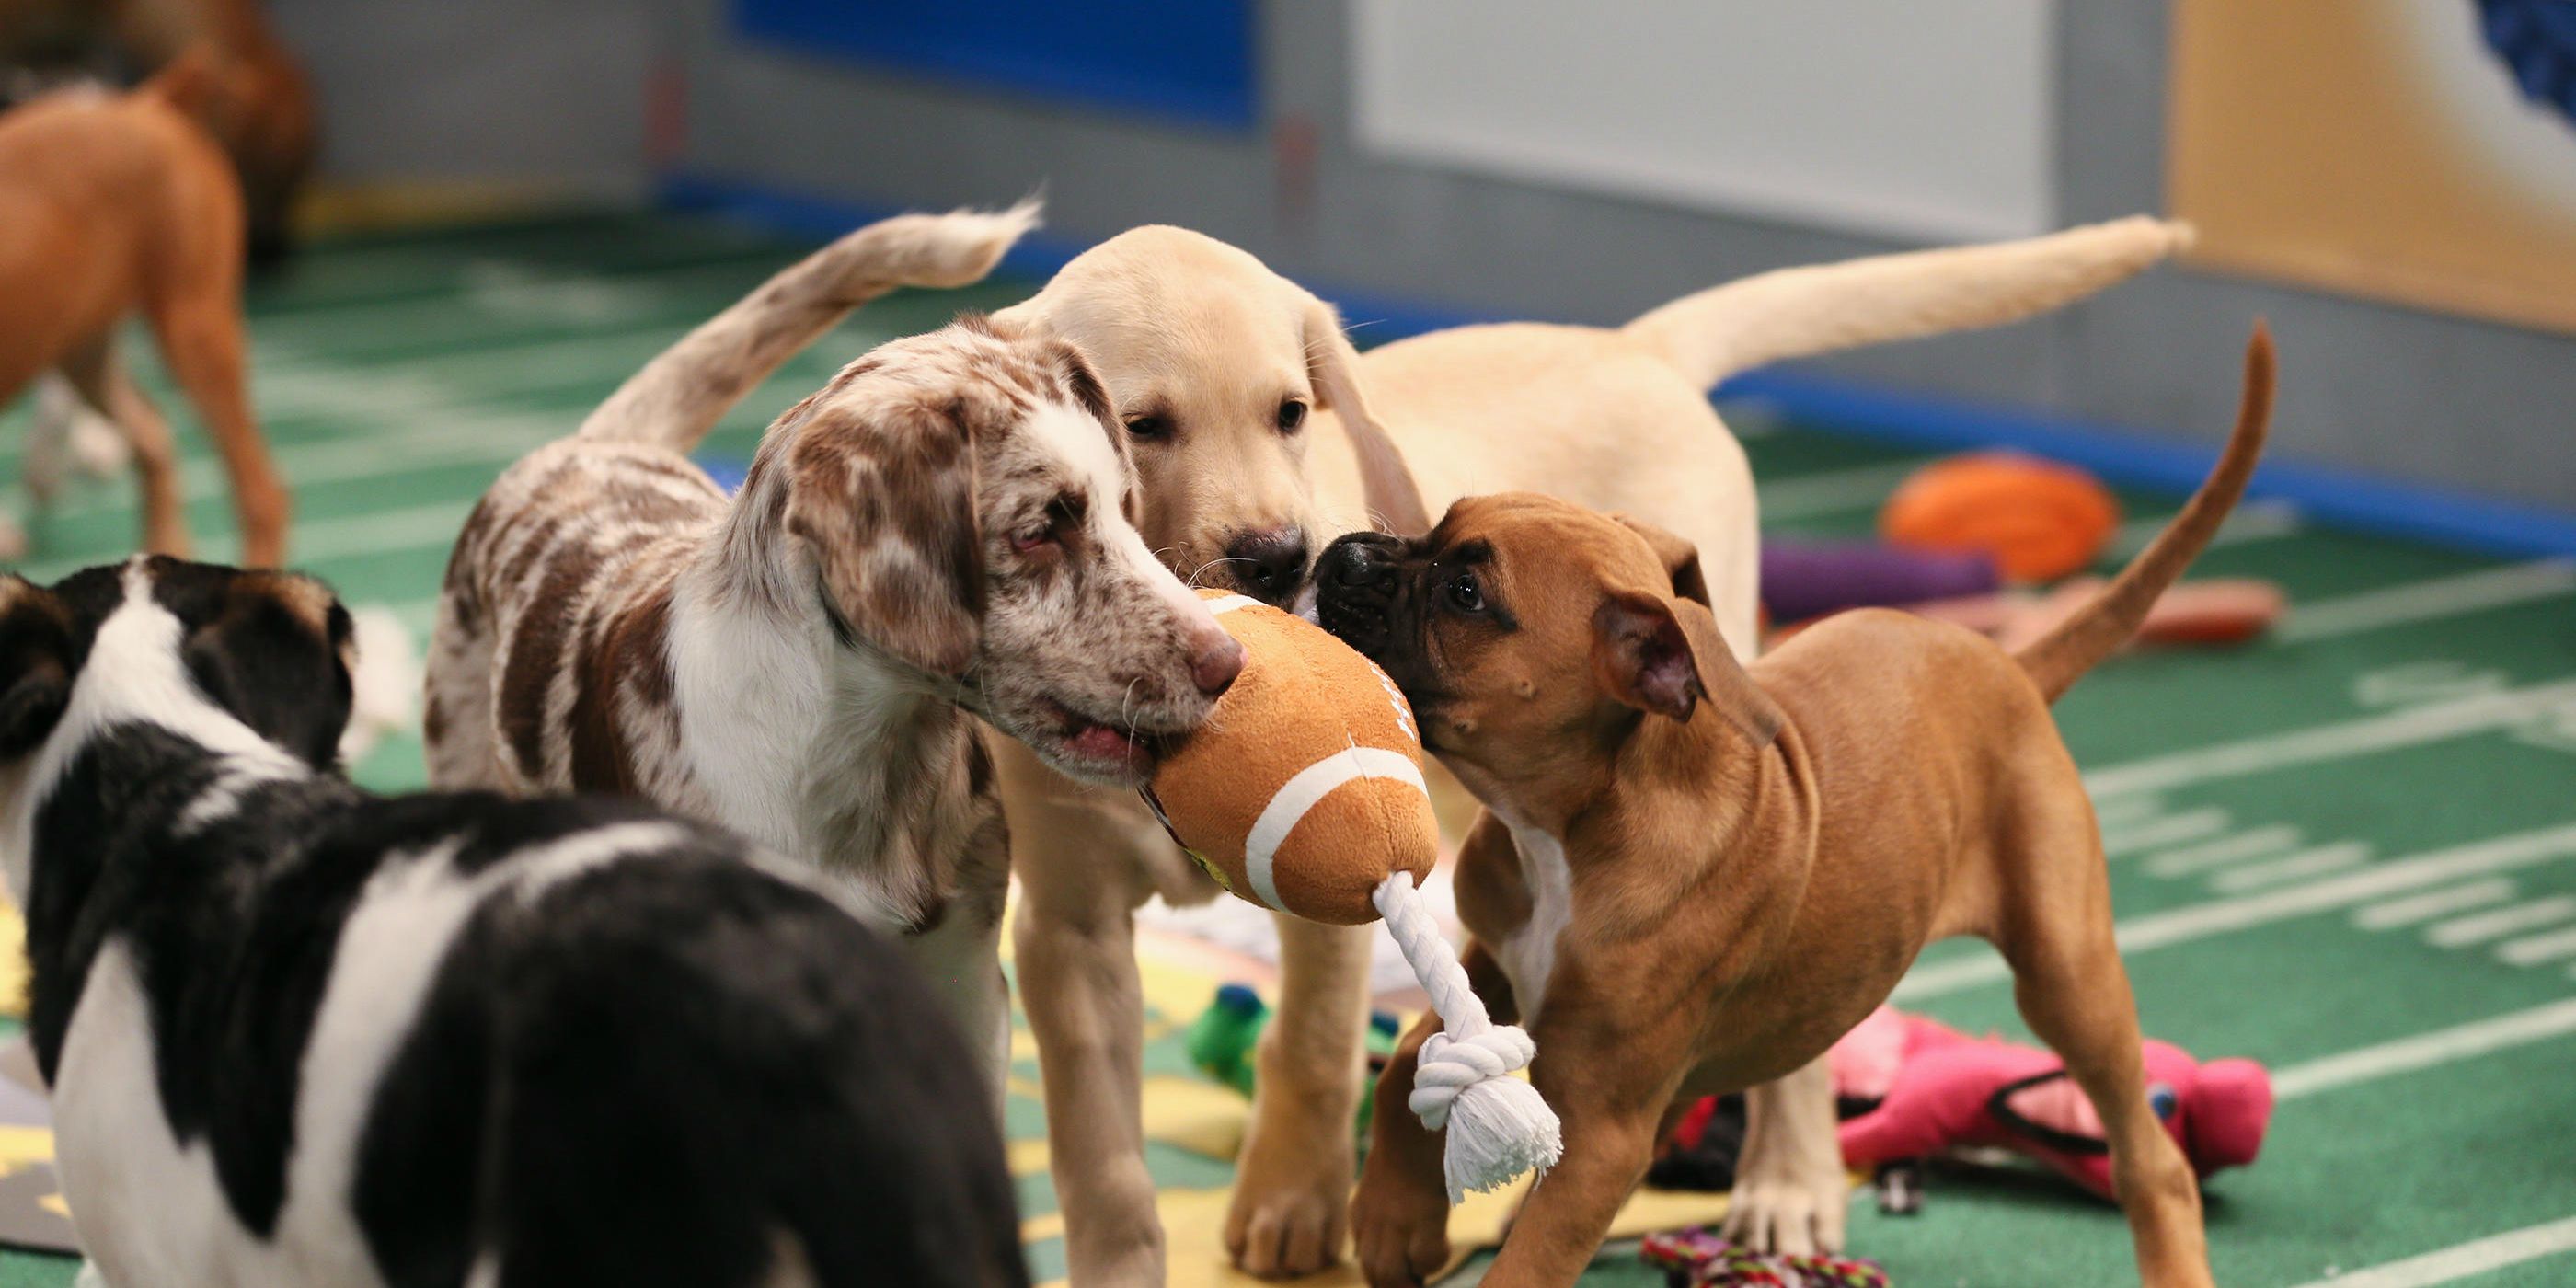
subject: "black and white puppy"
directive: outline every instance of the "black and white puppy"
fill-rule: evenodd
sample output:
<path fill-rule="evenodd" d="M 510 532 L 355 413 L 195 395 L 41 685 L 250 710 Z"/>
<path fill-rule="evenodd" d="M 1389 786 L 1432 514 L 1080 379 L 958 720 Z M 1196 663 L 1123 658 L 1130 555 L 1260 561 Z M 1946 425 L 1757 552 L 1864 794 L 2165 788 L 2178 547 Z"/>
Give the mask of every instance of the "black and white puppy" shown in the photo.
<path fill-rule="evenodd" d="M 0 577 L 0 859 L 27 918 L 33 1046 L 54 1093 L 59 1173 L 81 1237 L 107 1288 L 340 1286 L 558 1288 L 568 1285 L 1024 1285 L 1004 1153 L 967 1049 L 912 969 L 822 893 L 722 833 L 630 803 L 463 794 L 375 798 L 331 772 L 351 693 L 349 617 L 319 581 L 153 558 L 81 572 L 48 589 Z"/>

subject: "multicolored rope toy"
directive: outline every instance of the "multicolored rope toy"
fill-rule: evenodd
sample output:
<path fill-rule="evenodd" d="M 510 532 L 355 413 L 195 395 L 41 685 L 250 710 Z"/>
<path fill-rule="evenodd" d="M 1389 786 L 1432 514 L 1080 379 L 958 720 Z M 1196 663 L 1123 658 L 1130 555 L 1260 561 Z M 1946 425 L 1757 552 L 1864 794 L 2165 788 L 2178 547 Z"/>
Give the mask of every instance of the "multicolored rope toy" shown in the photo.
<path fill-rule="evenodd" d="M 1877 1262 L 1822 1255 L 1784 1255 L 1755 1253 L 1697 1226 L 1685 1230 L 1647 1235 L 1640 1252 L 1646 1263 L 1664 1269 L 1670 1288 L 1890 1288 L 1890 1277 Z"/>

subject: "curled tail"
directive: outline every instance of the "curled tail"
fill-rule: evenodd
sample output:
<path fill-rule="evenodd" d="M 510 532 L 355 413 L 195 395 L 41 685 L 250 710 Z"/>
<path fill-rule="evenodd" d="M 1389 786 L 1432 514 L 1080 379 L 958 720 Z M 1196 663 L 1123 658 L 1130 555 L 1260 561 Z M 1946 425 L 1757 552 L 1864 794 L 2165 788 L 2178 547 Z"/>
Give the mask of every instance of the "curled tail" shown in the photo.
<path fill-rule="evenodd" d="M 2018 241 L 1885 255 L 1762 273 L 1689 295 L 1637 317 L 1622 329 L 1704 389 L 1733 374 L 1777 361 L 1872 344 L 2008 323 L 2072 302 L 2126 279 L 2189 245 L 2194 234 L 2187 223 L 2137 216 Z"/>
<path fill-rule="evenodd" d="M 1039 205 L 1031 199 L 1004 211 L 901 215 L 860 228 L 786 269 L 652 359 L 589 415 L 578 432 L 583 437 L 655 444 L 684 452 L 693 447 L 742 396 L 859 306 L 898 287 L 959 287 L 981 280 L 1021 235 L 1038 223 Z"/>
<path fill-rule="evenodd" d="M 2205 547 L 2246 488 L 2266 438 L 2274 391 L 2275 356 L 2268 328 L 2258 321 L 2247 347 L 2240 406 L 2236 424 L 2214 469 L 2181 511 L 2096 599 L 2015 656 L 2047 700 L 2053 702 L 2084 674 L 2132 637 L 2152 606 Z"/>

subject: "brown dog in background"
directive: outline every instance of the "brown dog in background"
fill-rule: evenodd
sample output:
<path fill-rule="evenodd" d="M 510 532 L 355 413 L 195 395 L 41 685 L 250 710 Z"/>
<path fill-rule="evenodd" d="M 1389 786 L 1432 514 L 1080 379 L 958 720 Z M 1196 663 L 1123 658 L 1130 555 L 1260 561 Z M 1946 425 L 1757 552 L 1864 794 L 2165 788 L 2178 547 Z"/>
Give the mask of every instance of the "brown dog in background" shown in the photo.
<path fill-rule="evenodd" d="M 138 311 L 151 326 L 172 374 L 214 439 L 227 469 L 242 530 L 242 563 L 270 567 L 282 560 L 289 506 L 247 402 L 241 311 L 243 212 L 238 182 L 195 114 L 217 91 L 213 56 L 191 53 L 128 95 L 74 89 L 51 94 L 0 115 L 0 279 L 0 406 L 47 370 L 59 370 L 87 402 L 123 429 L 135 453 L 147 551 L 183 556 L 189 549 L 172 435 L 160 412 L 116 361 L 111 342 L 118 323 Z"/>
<path fill-rule="evenodd" d="M 242 185 L 248 223 L 247 247 L 254 265 L 277 262 L 290 247 L 294 211 L 319 152 L 320 132 L 313 90 L 303 65 L 276 34 L 257 0 L 0 0 L 0 65 L 25 70 L 44 80 L 105 77 L 112 83 L 156 74 L 192 51 L 202 49 L 215 56 L 224 91 L 206 102 L 201 120 L 229 156 Z"/>
<path fill-rule="evenodd" d="M 1573 1285 L 1648 1164 L 1661 1122 L 1676 1104 L 1773 1080 L 1810 1062 L 1888 996 L 1925 944 L 1960 934 L 1990 939 L 2013 968 L 2019 1008 L 2099 1111 L 2147 1286 L 2211 1283 L 2194 1175 L 2146 1101 L 2135 1006 L 2117 948 L 2098 825 L 2048 704 L 2132 635 L 2148 608 L 2205 546 L 2250 479 L 2266 433 L 2273 383 L 2272 345 L 2259 327 L 2248 349 L 2240 417 L 2215 471 L 2166 530 L 2089 606 L 2018 655 L 1958 626 L 1882 609 L 1845 613 L 1740 668 L 1708 607 L 1696 549 L 1664 531 L 1528 493 L 1462 500 L 1425 538 L 1356 534 L 1334 542 L 1317 567 L 1320 621 L 1384 667 L 1415 707 L 1426 743 L 1488 807 L 1463 845 L 1455 881 L 1470 974 L 1497 1021 L 1526 1025 L 1539 1049 L 1531 1077 L 1564 1122 L 1565 1156 L 1533 1189 L 1485 1283 L 1492 1288 Z M 1441 1141 L 1404 1108 L 1431 1016 L 1409 1034 L 1378 1085 L 1373 1141 L 1350 1213 L 1361 1261 L 1373 1286 L 1418 1284 L 1448 1258 Z"/>

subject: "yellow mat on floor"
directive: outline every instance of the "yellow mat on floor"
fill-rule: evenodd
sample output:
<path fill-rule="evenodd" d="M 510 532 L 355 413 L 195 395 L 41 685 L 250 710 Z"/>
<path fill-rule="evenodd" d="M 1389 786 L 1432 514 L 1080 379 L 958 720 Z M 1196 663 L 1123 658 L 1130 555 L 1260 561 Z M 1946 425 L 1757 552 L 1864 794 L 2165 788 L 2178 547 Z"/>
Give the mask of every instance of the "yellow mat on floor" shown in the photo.
<path fill-rule="evenodd" d="M 1143 1100 L 1144 1131 L 1148 1140 L 1229 1164 L 1238 1151 L 1246 1128 L 1249 1103 L 1229 1088 L 1195 1076 L 1166 1074 L 1147 1078 Z M 1233 1270 L 1224 1245 L 1224 1221 L 1230 1193 L 1225 1187 L 1172 1187 L 1159 1189 L 1157 1203 L 1166 1237 L 1170 1288 L 1244 1288 L 1270 1282 Z M 1207 1006 L 1224 979 L 1204 969 L 1159 959 L 1150 947 L 1139 959 L 1146 1004 L 1148 1048 L 1179 1043 L 1188 1023 Z M 1620 1213 L 1609 1237 L 1616 1239 L 1722 1219 L 1727 1205 L 1724 1195 L 1641 1190 Z M 1530 1185 L 1526 1180 L 1504 1190 L 1473 1196 L 1453 1211 L 1450 1229 L 1454 1269 L 1478 1252 L 1499 1245 L 1504 1223 Z M 1042 1275 L 1061 1266 L 1062 1216 L 1052 1212 L 1029 1216 L 1022 1226 Z M 1047 1166 L 1043 1136 L 1011 1141 L 1011 1163 L 1016 1174 L 1032 1175 Z M 1344 1263 L 1325 1273 L 1294 1281 L 1303 1288 L 1354 1288 L 1364 1281 L 1344 1250 Z M 1014 1032 L 1014 1058 L 1024 1072 L 1036 1051 L 1024 1026 Z M 1041 1089 L 1024 1073 L 1014 1079 L 1013 1093 L 1038 1098 Z M 1046 1288 L 1064 1284 L 1061 1278 L 1042 1278 Z M 1042 1253 L 1035 1245 L 1056 1244 Z"/>

